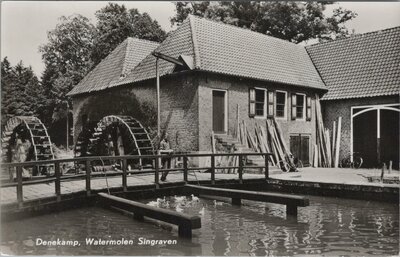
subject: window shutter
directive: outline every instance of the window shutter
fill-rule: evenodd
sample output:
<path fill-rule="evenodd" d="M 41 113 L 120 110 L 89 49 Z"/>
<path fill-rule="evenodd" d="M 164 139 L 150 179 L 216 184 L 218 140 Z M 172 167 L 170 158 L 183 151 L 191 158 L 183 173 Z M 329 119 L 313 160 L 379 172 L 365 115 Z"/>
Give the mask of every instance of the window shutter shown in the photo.
<path fill-rule="evenodd" d="M 250 88 L 249 91 L 249 115 L 250 117 L 254 117 L 255 115 L 255 90 L 254 88 Z"/>
<path fill-rule="evenodd" d="M 294 120 L 295 120 L 297 115 L 296 114 L 296 110 L 297 100 L 296 95 L 297 94 L 293 93 L 291 95 L 291 119 Z"/>
<path fill-rule="evenodd" d="M 274 91 L 268 91 L 268 95 L 267 116 L 268 117 L 270 118 L 274 116 Z"/>
<path fill-rule="evenodd" d="M 307 121 L 311 121 L 311 97 L 309 96 L 307 96 L 306 107 L 306 119 Z"/>

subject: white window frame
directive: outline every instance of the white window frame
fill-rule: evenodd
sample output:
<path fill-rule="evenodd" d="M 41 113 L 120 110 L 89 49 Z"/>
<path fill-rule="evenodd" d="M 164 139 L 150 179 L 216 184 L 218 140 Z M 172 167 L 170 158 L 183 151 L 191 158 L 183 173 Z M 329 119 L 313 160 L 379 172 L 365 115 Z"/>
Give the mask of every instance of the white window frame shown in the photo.
<path fill-rule="evenodd" d="M 275 92 L 275 107 L 274 105 L 275 111 L 275 118 L 281 120 L 287 120 L 288 98 L 287 99 L 288 94 L 287 91 L 276 90 Z M 282 117 L 278 117 L 277 114 L 277 95 L 276 93 L 284 93 L 285 95 L 285 101 L 284 112 L 284 116 Z"/>
<path fill-rule="evenodd" d="M 213 96 L 213 91 L 220 91 L 225 92 L 224 103 L 225 112 L 224 123 L 224 133 L 221 134 L 227 134 L 228 130 L 228 90 L 220 89 L 212 89 L 211 96 Z M 213 129 L 213 124 L 212 126 L 212 131 Z"/>
<path fill-rule="evenodd" d="M 267 117 L 267 105 L 268 97 L 267 90 L 266 88 L 262 88 L 257 87 L 253 88 L 255 89 L 255 100 L 256 98 L 256 92 L 257 90 L 261 90 L 264 91 L 264 112 L 263 116 L 257 115 L 256 112 L 256 100 L 255 103 L 255 114 L 254 118 L 257 119 L 266 119 Z"/>
<path fill-rule="evenodd" d="M 302 93 L 295 93 L 297 98 L 297 95 L 302 95 L 303 97 L 303 117 L 299 118 L 297 116 L 297 102 L 298 102 L 296 99 L 296 120 L 301 121 L 306 121 L 306 103 L 307 105 L 306 100 L 307 100 L 306 98 L 306 94 Z"/>

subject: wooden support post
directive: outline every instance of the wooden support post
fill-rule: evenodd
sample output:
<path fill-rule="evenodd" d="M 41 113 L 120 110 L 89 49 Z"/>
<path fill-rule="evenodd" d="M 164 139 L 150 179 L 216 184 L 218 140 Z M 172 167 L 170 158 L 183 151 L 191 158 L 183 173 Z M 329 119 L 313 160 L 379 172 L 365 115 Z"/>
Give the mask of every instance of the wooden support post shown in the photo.
<path fill-rule="evenodd" d="M 384 175 L 386 167 L 386 163 L 383 163 L 382 167 L 381 176 L 381 181 L 383 184 Z"/>
<path fill-rule="evenodd" d="M 17 166 L 16 170 L 17 182 L 17 197 L 18 207 L 21 208 L 23 204 L 23 196 L 22 173 L 22 166 Z"/>
<path fill-rule="evenodd" d="M 87 160 L 86 163 L 86 167 L 85 165 L 86 171 L 86 190 L 87 196 L 90 196 L 91 194 L 91 164 L 90 160 Z"/>
<path fill-rule="evenodd" d="M 134 213 L 134 219 L 138 220 L 139 221 L 143 221 L 144 220 L 144 216 L 142 214 L 138 213 Z"/>
<path fill-rule="evenodd" d="M 215 156 L 213 155 L 211 155 L 211 184 L 213 184 L 214 186 L 215 182 Z"/>
<path fill-rule="evenodd" d="M 389 175 L 392 171 L 392 166 L 393 162 L 391 159 L 389 162 L 388 174 L 389 172 Z"/>
<path fill-rule="evenodd" d="M 269 179 L 269 165 L 268 158 L 268 154 L 265 154 L 264 157 L 265 157 L 264 162 L 265 160 L 265 179 Z"/>
<path fill-rule="evenodd" d="M 297 216 L 298 212 L 297 207 L 296 205 L 286 205 L 286 214 L 289 215 Z"/>
<path fill-rule="evenodd" d="M 122 176 L 122 180 L 123 192 L 127 192 L 127 159 L 123 159 Z"/>
<path fill-rule="evenodd" d="M 184 181 L 187 182 L 188 182 L 188 163 L 187 156 L 184 156 L 183 159 L 183 165 Z"/>
<path fill-rule="evenodd" d="M 239 198 L 232 198 L 232 205 L 236 205 L 240 206 L 241 204 L 241 199 Z"/>
<path fill-rule="evenodd" d="M 178 228 L 178 234 L 180 237 L 191 238 L 192 238 L 192 229 L 190 225 L 191 224 L 182 224 L 184 225 L 179 225 Z"/>
<path fill-rule="evenodd" d="M 155 183 L 156 189 L 159 189 L 160 186 L 159 185 L 159 159 L 158 154 L 155 160 Z"/>
<path fill-rule="evenodd" d="M 239 157 L 239 167 L 238 171 L 239 175 L 239 183 L 241 183 L 242 185 L 243 181 L 243 156 L 241 155 L 237 156 Z"/>
<path fill-rule="evenodd" d="M 55 191 L 58 203 L 60 201 L 61 201 L 61 184 L 60 180 L 61 176 L 60 168 L 60 164 L 61 163 L 57 162 L 55 164 Z"/>

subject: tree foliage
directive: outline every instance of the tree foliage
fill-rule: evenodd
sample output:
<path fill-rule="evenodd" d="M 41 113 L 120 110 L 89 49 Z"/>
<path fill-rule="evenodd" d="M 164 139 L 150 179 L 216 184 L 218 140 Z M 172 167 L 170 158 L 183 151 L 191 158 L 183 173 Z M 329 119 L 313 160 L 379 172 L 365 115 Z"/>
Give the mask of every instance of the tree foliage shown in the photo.
<path fill-rule="evenodd" d="M 124 5 L 120 5 L 113 3 L 109 3 L 109 4 L 95 13 L 97 19 L 96 32 L 94 36 L 94 48 L 91 57 L 94 63 L 97 64 L 122 42 L 128 37 L 133 37 L 160 42 L 164 40 L 166 36 L 165 31 L 160 26 L 157 21 L 152 19 L 147 13 L 140 13 L 137 9 L 133 8 L 128 10 Z"/>
<path fill-rule="evenodd" d="M 172 24 L 180 24 L 190 14 L 214 20 L 241 27 L 296 43 L 313 39 L 318 39 L 321 41 L 331 40 L 336 38 L 348 36 L 349 32 L 344 23 L 356 17 L 357 14 L 352 11 L 341 8 L 334 9 L 332 16 L 327 17 L 324 13 L 326 6 L 333 3 L 327 2 L 253 2 L 176 2 L 176 15 L 170 19 Z"/>
<path fill-rule="evenodd" d="M 6 56 L 1 63 L 1 92 L 2 90 L 1 104 L 2 124 L 4 125 L 7 119 L 14 116 L 29 115 L 39 115 L 41 111 L 45 108 L 43 93 L 43 88 L 31 67 L 25 67 L 21 61 L 16 66 L 11 66 Z"/>
<path fill-rule="evenodd" d="M 59 18 L 59 22 L 54 29 L 48 32 L 48 42 L 44 45 L 40 46 L 39 50 L 42 54 L 42 58 L 45 64 L 45 70 L 42 77 L 42 82 L 47 90 L 46 95 L 49 99 L 48 106 L 54 112 L 49 116 L 56 120 L 65 116 L 65 111 L 69 103 L 66 95 L 88 72 L 92 65 L 90 57 L 93 47 L 93 37 L 95 29 L 86 17 L 79 15 L 73 15 L 68 17 L 63 16 Z"/>

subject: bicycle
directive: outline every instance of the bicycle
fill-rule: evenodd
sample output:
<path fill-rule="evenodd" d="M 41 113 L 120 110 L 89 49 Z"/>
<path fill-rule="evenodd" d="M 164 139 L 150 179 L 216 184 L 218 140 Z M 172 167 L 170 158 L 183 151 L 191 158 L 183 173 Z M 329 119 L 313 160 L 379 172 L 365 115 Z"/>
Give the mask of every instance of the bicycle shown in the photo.
<path fill-rule="evenodd" d="M 363 159 L 360 154 L 359 152 L 354 152 L 353 154 L 349 154 L 347 157 L 343 158 L 339 164 L 339 167 L 342 168 L 352 168 L 357 169 L 361 167 L 363 163 Z M 353 161 L 351 161 L 351 157 L 353 157 Z"/>

